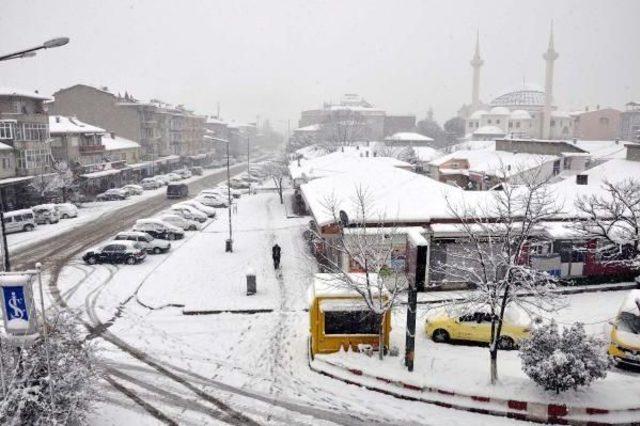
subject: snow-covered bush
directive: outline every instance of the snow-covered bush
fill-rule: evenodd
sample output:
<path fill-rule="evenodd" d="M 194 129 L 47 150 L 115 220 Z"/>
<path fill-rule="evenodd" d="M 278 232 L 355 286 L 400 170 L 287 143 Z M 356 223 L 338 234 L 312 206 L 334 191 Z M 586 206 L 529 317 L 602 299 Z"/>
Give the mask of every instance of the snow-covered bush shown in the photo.
<path fill-rule="evenodd" d="M 522 363 L 523 371 L 535 382 L 546 390 L 552 390 L 557 393 L 571 389 L 590 385 L 594 380 L 605 378 L 610 365 L 610 360 L 602 347 L 602 343 L 599 339 L 589 336 L 585 332 L 583 324 L 577 322 L 560 332 L 555 321 L 533 330 L 530 338 L 521 344 L 519 353 Z"/>
<path fill-rule="evenodd" d="M 86 424 L 86 418 L 96 394 L 93 390 L 96 376 L 94 365 L 94 347 L 85 341 L 78 331 L 76 323 L 69 313 L 63 313 L 55 320 L 49 333 L 49 350 L 51 369 L 51 379 L 48 375 L 45 348 L 41 338 L 31 347 L 22 349 L 19 357 L 17 349 L 8 345 L 3 341 L 1 354 L 3 363 L 7 393 L 0 401 L 0 424 L 25 425 Z M 49 386 L 53 383 L 53 405 Z"/>

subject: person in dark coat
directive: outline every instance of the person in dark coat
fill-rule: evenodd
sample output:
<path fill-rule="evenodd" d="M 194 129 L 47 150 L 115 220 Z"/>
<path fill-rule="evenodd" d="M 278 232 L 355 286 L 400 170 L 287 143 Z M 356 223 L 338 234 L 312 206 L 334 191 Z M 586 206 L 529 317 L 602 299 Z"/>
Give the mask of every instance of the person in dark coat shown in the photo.
<path fill-rule="evenodd" d="M 274 263 L 274 267 L 275 269 L 279 269 L 280 265 L 281 254 L 281 250 L 280 246 L 276 243 L 272 248 L 272 258 Z"/>

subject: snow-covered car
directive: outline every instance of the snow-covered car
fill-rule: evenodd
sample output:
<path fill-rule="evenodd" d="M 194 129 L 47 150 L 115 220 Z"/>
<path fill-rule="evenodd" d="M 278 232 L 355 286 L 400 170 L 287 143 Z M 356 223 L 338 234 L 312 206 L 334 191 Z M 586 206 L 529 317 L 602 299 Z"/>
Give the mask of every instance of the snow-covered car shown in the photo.
<path fill-rule="evenodd" d="M 195 200 L 205 205 L 210 207 L 223 208 L 228 207 L 228 200 L 222 197 L 211 194 L 204 194 L 204 195 L 197 196 Z"/>
<path fill-rule="evenodd" d="M 182 239 L 184 236 L 184 230 L 173 225 L 156 218 L 157 219 L 143 219 L 137 220 L 135 225 L 133 227 L 133 231 L 144 232 L 149 234 L 155 238 L 166 240 L 171 240 Z"/>
<path fill-rule="evenodd" d="M 158 254 L 165 253 L 171 249 L 171 243 L 165 240 L 155 238 L 146 232 L 127 231 L 118 233 L 114 238 L 114 241 L 119 241 L 126 240 L 135 242 L 149 253 Z"/>
<path fill-rule="evenodd" d="M 157 175 L 151 178 L 157 181 L 161 186 L 165 186 L 169 184 L 170 182 L 170 180 L 168 176 L 166 175 Z"/>
<path fill-rule="evenodd" d="M 216 216 L 216 210 L 213 208 L 205 205 L 194 199 L 192 200 L 188 200 L 181 203 L 179 204 L 182 204 L 190 206 L 205 214 L 209 217 L 212 218 Z"/>
<path fill-rule="evenodd" d="M 194 220 L 201 223 L 205 222 L 207 219 L 207 215 L 200 211 L 195 208 L 188 205 L 174 204 L 169 211 L 176 212 L 185 218 L 185 219 Z"/>
<path fill-rule="evenodd" d="M 183 177 L 181 175 L 174 172 L 171 172 L 166 175 L 170 182 L 173 182 L 178 181 L 183 179 Z"/>
<path fill-rule="evenodd" d="M 176 170 L 172 173 L 175 173 L 179 175 L 184 179 L 192 177 L 192 172 L 187 169 L 178 169 L 180 170 Z"/>
<path fill-rule="evenodd" d="M 233 198 L 240 198 L 242 193 L 240 190 L 231 188 L 231 194 Z M 219 185 L 219 186 L 215 188 L 215 189 L 220 191 L 221 193 L 226 195 L 229 188 L 225 185 Z"/>
<path fill-rule="evenodd" d="M 59 222 L 60 217 L 56 209 L 54 204 L 43 204 L 32 207 L 32 210 L 35 216 L 35 222 L 38 224 L 51 224 Z"/>
<path fill-rule="evenodd" d="M 85 262 L 92 265 L 98 263 L 125 263 L 130 265 L 141 262 L 145 259 L 146 253 L 142 247 L 135 242 L 131 241 L 110 241 L 110 242 L 89 250 L 81 257 Z"/>
<path fill-rule="evenodd" d="M 128 184 L 124 186 L 121 189 L 128 193 L 130 196 L 133 195 L 140 195 L 142 194 L 144 190 L 142 186 L 133 184 Z"/>
<path fill-rule="evenodd" d="M 96 196 L 96 201 L 114 201 L 123 200 L 127 198 L 125 195 L 113 193 L 109 193 L 103 192 L 105 193 L 101 193 Z"/>
<path fill-rule="evenodd" d="M 195 167 L 191 167 L 190 170 L 193 175 L 199 175 L 197 176 L 203 175 L 204 170 L 202 169 L 204 168 L 197 166 L 193 166 Z"/>
<path fill-rule="evenodd" d="M 141 181 L 141 185 L 144 190 L 151 190 L 156 189 L 162 186 L 162 183 L 159 182 L 159 180 L 152 178 L 145 178 Z"/>
<path fill-rule="evenodd" d="M 126 198 L 130 195 L 125 190 L 118 188 L 113 188 L 105 191 L 104 193 L 110 195 L 118 195 Z"/>
<path fill-rule="evenodd" d="M 211 194 L 222 197 L 227 195 L 226 191 L 225 193 L 221 188 L 208 188 L 210 189 L 205 189 L 201 191 L 198 195 L 207 195 Z"/>
<path fill-rule="evenodd" d="M 78 208 L 74 204 L 68 203 L 61 203 L 59 204 L 55 204 L 55 208 L 58 214 L 61 219 L 65 219 L 74 218 L 78 216 Z"/>
<path fill-rule="evenodd" d="M 174 226 L 182 229 L 186 231 L 197 230 L 201 230 L 201 225 L 197 222 L 193 220 L 189 220 L 177 214 L 173 214 L 169 212 L 167 213 L 161 214 L 158 218 L 164 222 L 168 223 Z"/>
<path fill-rule="evenodd" d="M 236 189 L 247 189 L 250 187 L 248 182 L 246 182 L 240 179 L 235 178 L 230 180 L 230 184 L 231 188 Z"/>

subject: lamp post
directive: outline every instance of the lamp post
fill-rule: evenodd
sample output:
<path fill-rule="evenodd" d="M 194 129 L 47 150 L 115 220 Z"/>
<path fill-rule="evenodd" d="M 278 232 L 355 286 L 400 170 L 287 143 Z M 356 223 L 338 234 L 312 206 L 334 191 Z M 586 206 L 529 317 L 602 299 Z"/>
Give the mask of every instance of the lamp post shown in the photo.
<path fill-rule="evenodd" d="M 250 140 L 248 134 L 246 138 L 247 148 L 247 170 L 249 186 L 248 191 L 249 189 L 249 195 L 251 195 L 251 180 L 250 161 Z"/>
<path fill-rule="evenodd" d="M 30 57 L 35 56 L 35 52 L 39 50 L 53 48 L 63 46 L 69 43 L 69 37 L 60 37 L 49 40 L 45 42 L 41 45 L 31 48 L 0 56 L 0 61 Z"/>
<path fill-rule="evenodd" d="M 228 214 L 229 234 L 228 238 L 225 242 L 225 252 L 233 252 L 232 225 L 232 200 L 230 184 L 230 141 L 228 140 L 205 135 L 204 138 L 213 141 L 220 143 L 224 143 L 226 146 L 226 166 L 227 182 Z"/>

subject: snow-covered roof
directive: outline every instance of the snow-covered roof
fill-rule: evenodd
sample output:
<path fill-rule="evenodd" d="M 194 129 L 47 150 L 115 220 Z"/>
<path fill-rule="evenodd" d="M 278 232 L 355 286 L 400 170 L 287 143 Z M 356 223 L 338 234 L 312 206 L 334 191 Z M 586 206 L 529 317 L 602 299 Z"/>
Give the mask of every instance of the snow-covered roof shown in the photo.
<path fill-rule="evenodd" d="M 500 135 L 504 136 L 506 134 L 505 131 L 498 127 L 497 126 L 487 125 L 488 126 L 483 126 L 479 128 L 473 132 L 473 135 Z"/>
<path fill-rule="evenodd" d="M 558 156 L 522 153 L 515 153 L 503 151 L 481 149 L 477 150 L 463 150 L 454 152 L 443 156 L 429 163 L 434 166 L 440 166 L 451 160 L 466 160 L 469 165 L 468 172 L 483 173 L 489 175 L 508 175 L 517 174 L 558 158 Z"/>
<path fill-rule="evenodd" d="M 433 139 L 424 135 L 418 133 L 412 132 L 398 132 L 394 134 L 385 138 L 385 141 L 414 141 L 429 142 L 433 141 Z"/>
<path fill-rule="evenodd" d="M 105 129 L 82 122 L 75 117 L 71 117 L 58 115 L 49 115 L 49 130 L 51 134 L 61 134 L 65 133 L 69 134 L 100 133 L 104 133 Z"/>
<path fill-rule="evenodd" d="M 486 110 L 478 110 L 471 114 L 470 119 L 479 119 L 484 115 L 488 113 Z"/>
<path fill-rule="evenodd" d="M 14 148 L 9 145 L 2 143 L 0 143 L 0 150 L 14 150 L 12 149 Z"/>
<path fill-rule="evenodd" d="M 354 290 L 345 285 L 345 277 L 339 274 L 321 273 L 315 273 L 313 281 L 313 294 L 315 297 L 332 298 L 361 298 L 361 296 Z M 347 275 L 352 282 L 359 286 L 366 285 L 366 278 L 364 273 L 351 273 Z M 369 274 L 370 282 L 372 285 L 371 289 L 374 290 L 375 283 L 377 283 L 377 274 Z"/>
<path fill-rule="evenodd" d="M 593 140 L 577 140 L 568 142 L 589 153 L 594 160 L 606 160 L 615 158 L 626 159 L 626 150 L 625 145 L 633 142 L 618 141 L 612 140 L 599 141 Z"/>
<path fill-rule="evenodd" d="M 443 155 L 443 153 L 433 148 L 429 147 L 414 147 L 412 148 L 416 155 L 418 159 L 422 162 L 429 162 Z"/>
<path fill-rule="evenodd" d="M 527 119 L 531 119 L 532 118 L 530 114 L 527 111 L 520 109 L 511 112 L 510 117 L 510 119 L 519 120 Z"/>
<path fill-rule="evenodd" d="M 544 106 L 544 91 L 535 86 L 528 85 L 523 88 L 505 93 L 492 100 L 490 104 L 493 106 L 504 106 L 508 107 L 515 106 Z"/>
<path fill-rule="evenodd" d="M 89 179 L 94 178 L 98 178 L 116 174 L 119 174 L 121 170 L 117 169 L 108 169 L 104 170 L 82 174 L 81 177 L 87 178 Z"/>
<path fill-rule="evenodd" d="M 499 106 L 498 106 L 491 108 L 490 113 L 490 114 L 497 115 L 509 115 L 510 113 L 509 109 L 505 107 Z"/>
<path fill-rule="evenodd" d="M 391 157 L 375 157 L 372 150 L 364 146 L 358 150 L 350 147 L 343 152 L 337 151 L 323 156 L 301 161 L 299 167 L 297 161 L 292 161 L 289 165 L 289 171 L 292 178 L 309 180 L 348 172 L 353 168 L 361 165 L 365 165 L 372 171 L 377 170 L 382 167 L 400 167 L 408 169 L 412 168 L 411 164 Z M 370 156 L 363 156 L 368 152 Z"/>
<path fill-rule="evenodd" d="M 471 150 L 480 149 L 491 150 L 495 150 L 495 140 L 470 140 L 449 146 L 448 149 L 451 153 L 452 152 L 463 150 Z"/>
<path fill-rule="evenodd" d="M 571 116 L 568 112 L 562 111 L 557 111 L 557 110 L 551 112 L 551 116 L 557 118 L 571 118 Z"/>
<path fill-rule="evenodd" d="M 52 100 L 50 97 L 44 96 L 40 94 L 35 91 L 30 91 L 19 89 L 4 87 L 0 87 L 0 96 L 9 96 L 22 97 L 34 99 L 47 101 L 48 100 Z"/>
<path fill-rule="evenodd" d="M 453 202 L 460 201 L 463 197 L 474 204 L 480 199 L 486 198 L 488 193 L 481 191 L 470 191 L 466 193 L 462 190 L 427 177 L 394 167 L 382 167 L 374 171 L 364 165 L 360 165 L 345 173 L 314 180 L 301 186 L 302 193 L 317 223 L 321 226 L 332 223 L 334 219 L 327 207 L 327 200 L 334 200 L 336 210 L 344 210 L 352 222 L 361 222 L 357 206 L 354 202 L 354 197 L 358 189 L 365 191 L 368 202 L 366 221 L 378 223 L 413 223 L 420 224 L 435 218 L 450 218 L 452 215 L 447 203 L 447 196 Z"/>
<path fill-rule="evenodd" d="M 102 143 L 107 151 L 126 149 L 131 149 L 140 148 L 140 145 L 138 143 L 111 133 L 108 133 L 102 136 Z"/>
<path fill-rule="evenodd" d="M 319 130 L 321 126 L 319 125 L 321 124 L 311 124 L 313 125 L 303 126 L 305 127 L 300 127 L 294 130 L 294 132 L 314 132 Z"/>
<path fill-rule="evenodd" d="M 215 117 L 208 116 L 206 122 L 208 124 L 221 124 L 226 125 L 227 123 L 220 119 Z"/>

